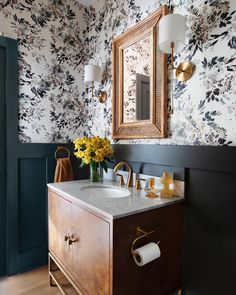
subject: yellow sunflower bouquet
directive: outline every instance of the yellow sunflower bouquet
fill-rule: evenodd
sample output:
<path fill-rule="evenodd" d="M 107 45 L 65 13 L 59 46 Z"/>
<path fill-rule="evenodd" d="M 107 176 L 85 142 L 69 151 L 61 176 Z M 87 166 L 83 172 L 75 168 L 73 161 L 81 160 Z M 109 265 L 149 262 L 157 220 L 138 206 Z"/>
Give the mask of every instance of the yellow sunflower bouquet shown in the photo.
<path fill-rule="evenodd" d="M 81 159 L 81 167 L 90 164 L 90 180 L 94 182 L 100 181 L 99 180 L 99 174 L 98 170 L 99 164 L 107 173 L 108 165 L 107 167 L 107 162 L 111 162 L 113 153 L 112 150 L 110 141 L 106 138 L 102 138 L 98 136 L 89 138 L 87 137 L 75 139 L 74 142 L 75 149 L 74 153 L 77 158 Z"/>

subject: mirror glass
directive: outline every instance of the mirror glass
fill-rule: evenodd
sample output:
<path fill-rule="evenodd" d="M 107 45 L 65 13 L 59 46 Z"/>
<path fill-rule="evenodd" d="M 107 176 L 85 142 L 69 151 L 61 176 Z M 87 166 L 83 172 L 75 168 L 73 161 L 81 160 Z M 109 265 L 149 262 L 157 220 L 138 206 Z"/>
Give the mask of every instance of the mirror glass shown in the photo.
<path fill-rule="evenodd" d="M 123 50 L 123 59 L 124 63 L 123 68 L 123 77 L 124 82 L 123 91 L 123 119 L 124 123 L 133 122 L 140 120 L 150 120 L 150 92 L 151 58 L 151 36 L 149 33 L 148 35 Z"/>

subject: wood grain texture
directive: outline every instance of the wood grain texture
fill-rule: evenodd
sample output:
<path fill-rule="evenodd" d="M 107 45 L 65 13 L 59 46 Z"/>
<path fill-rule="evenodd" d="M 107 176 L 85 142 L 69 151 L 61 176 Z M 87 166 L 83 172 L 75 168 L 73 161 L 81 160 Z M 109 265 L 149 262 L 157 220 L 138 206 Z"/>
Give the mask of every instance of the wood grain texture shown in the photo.
<path fill-rule="evenodd" d="M 71 264 L 71 255 L 69 255 L 71 251 L 71 247 L 69 247 L 68 243 L 65 239 L 71 232 L 71 203 L 55 194 L 53 192 L 49 192 L 48 204 L 49 216 L 48 224 L 49 228 L 49 249 L 57 258 L 61 262 L 67 267 L 69 268 Z"/>
<path fill-rule="evenodd" d="M 0 294 L 3 295 L 56 295 L 60 295 L 61 293 L 58 288 L 49 288 L 48 267 L 43 267 L 35 270 L 10 277 L 0 278 Z"/>
<path fill-rule="evenodd" d="M 109 258 L 110 249 L 109 244 L 109 223 L 99 218 L 75 205 L 72 205 L 72 232 L 74 236 L 79 241 L 72 244 L 72 256 L 71 271 L 73 275 L 86 294 L 101 295 L 106 295 L 110 294 L 110 289 Z"/>
<path fill-rule="evenodd" d="M 103 295 L 110 294 L 110 226 L 109 222 L 105 221 L 59 196 L 51 191 L 49 191 L 49 251 L 55 256 L 62 268 L 63 272 L 67 274 L 73 284 L 84 294 Z M 65 236 L 70 236 L 69 240 L 65 242 Z M 68 242 L 73 239 L 74 242 L 70 243 Z"/>
<path fill-rule="evenodd" d="M 161 138 L 166 137 L 167 130 L 167 56 L 159 51 L 157 46 L 158 40 L 158 24 L 162 16 L 166 15 L 168 12 L 167 6 L 163 6 L 163 8 L 155 12 L 113 40 L 112 46 L 113 60 L 113 120 L 113 138 L 119 139 L 130 138 Z M 150 120 L 142 120 L 128 123 L 124 123 L 123 116 L 123 100 L 124 102 L 123 93 L 124 84 L 123 65 L 123 53 L 124 49 L 134 44 L 146 36 L 150 36 L 151 48 L 151 65 L 152 63 L 150 78 L 150 97 L 151 113 Z"/>

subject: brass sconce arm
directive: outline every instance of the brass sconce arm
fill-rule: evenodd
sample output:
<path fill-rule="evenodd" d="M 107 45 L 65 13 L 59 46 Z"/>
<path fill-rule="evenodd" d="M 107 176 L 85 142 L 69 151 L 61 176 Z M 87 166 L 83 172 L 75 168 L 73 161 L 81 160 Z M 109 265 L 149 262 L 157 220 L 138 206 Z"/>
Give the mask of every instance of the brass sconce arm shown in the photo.
<path fill-rule="evenodd" d="M 84 74 L 84 82 L 87 83 L 91 83 L 92 85 L 92 97 L 95 97 L 94 86 L 95 88 L 94 82 L 101 82 L 102 74 L 102 70 L 100 66 L 96 65 L 86 65 L 84 69 L 85 69 Z M 100 103 L 105 103 L 107 99 L 107 95 L 106 91 L 100 91 L 100 93 L 97 97 Z"/>
<path fill-rule="evenodd" d="M 98 97 L 100 103 L 105 103 L 107 99 L 107 92 L 105 91 L 101 91 Z"/>
<path fill-rule="evenodd" d="M 97 98 L 98 98 L 99 102 L 101 103 L 105 103 L 107 99 L 107 92 L 105 91 L 100 91 L 100 93 Z M 95 97 L 94 86 L 94 81 L 92 81 L 92 97 Z"/>
<path fill-rule="evenodd" d="M 94 81 L 92 81 L 92 97 L 94 97 Z"/>
<path fill-rule="evenodd" d="M 174 42 L 171 42 L 171 68 L 172 70 L 176 70 L 176 76 L 177 80 L 182 81 L 186 81 L 190 79 L 193 73 L 194 67 L 192 63 L 188 61 L 187 61 L 180 63 L 176 68 L 174 65 Z"/>

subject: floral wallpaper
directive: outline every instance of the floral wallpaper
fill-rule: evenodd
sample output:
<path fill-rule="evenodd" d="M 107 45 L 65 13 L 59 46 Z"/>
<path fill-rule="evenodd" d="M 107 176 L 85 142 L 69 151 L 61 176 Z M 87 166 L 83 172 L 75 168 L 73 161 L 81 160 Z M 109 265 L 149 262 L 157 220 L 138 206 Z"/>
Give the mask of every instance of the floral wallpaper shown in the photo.
<path fill-rule="evenodd" d="M 83 64 L 87 62 L 87 57 L 88 43 L 86 42 L 87 32 L 86 33 L 88 16 L 84 8 L 75 0 L 0 0 L 0 25 L 1 31 L 5 36 L 17 39 L 19 48 L 19 142 L 67 142 L 77 135 L 83 135 L 88 117 L 88 113 L 86 101 L 84 97 L 85 93 L 85 88 L 82 81 L 83 69 Z"/>
<path fill-rule="evenodd" d="M 235 0 L 222 1 L 218 0 L 176 0 L 172 2 L 175 13 L 179 13 L 186 16 L 187 22 L 186 47 L 180 53 L 175 55 L 176 64 L 189 59 L 196 67 L 193 77 L 188 82 L 180 82 L 173 78 L 173 85 L 169 87 L 170 96 L 173 87 L 174 113 L 169 112 L 168 123 L 169 136 L 165 139 L 147 140 L 121 140 L 116 143 L 145 143 L 168 144 L 197 145 L 236 145 L 236 14 L 236 4 Z M 90 112 L 97 114 L 89 124 L 89 130 L 91 134 L 110 135 L 111 131 L 111 102 L 112 98 L 111 57 L 111 44 L 113 37 L 117 36 L 140 20 L 144 18 L 163 4 L 168 1 L 149 1 L 133 0 L 127 1 L 123 0 L 115 1 L 110 0 L 104 1 L 100 0 L 91 8 L 89 28 L 89 46 L 90 50 L 89 59 L 95 60 L 101 64 L 104 69 L 104 88 L 109 92 L 109 99 L 105 106 L 99 105 L 95 102 L 90 104 Z"/>
<path fill-rule="evenodd" d="M 140 20 L 144 18 L 162 5 L 168 2 L 163 0 L 146 1 L 136 0 L 97 0 L 94 5 L 87 8 L 80 4 L 75 0 L 0 0 L 0 30 L 4 35 L 18 39 L 19 53 L 20 86 L 19 91 L 19 142 L 64 142 L 83 135 L 98 135 L 111 137 L 112 111 L 112 54 L 112 39 Z M 170 94 L 174 100 L 174 113 L 169 112 L 168 119 L 169 137 L 165 139 L 117 141 L 117 143 L 145 143 L 199 145 L 236 145 L 236 0 L 174 0 L 172 3 L 174 12 L 184 14 L 187 20 L 186 46 L 181 52 L 175 55 L 176 64 L 187 59 L 193 62 L 196 68 L 193 77 L 185 83 L 173 79 L 173 85 L 169 84 Z M 103 89 L 108 92 L 108 101 L 104 104 L 100 104 L 86 88 L 83 82 L 83 66 L 89 62 L 98 63 L 103 69 L 103 80 L 101 85 L 96 87 L 96 91 Z"/>

